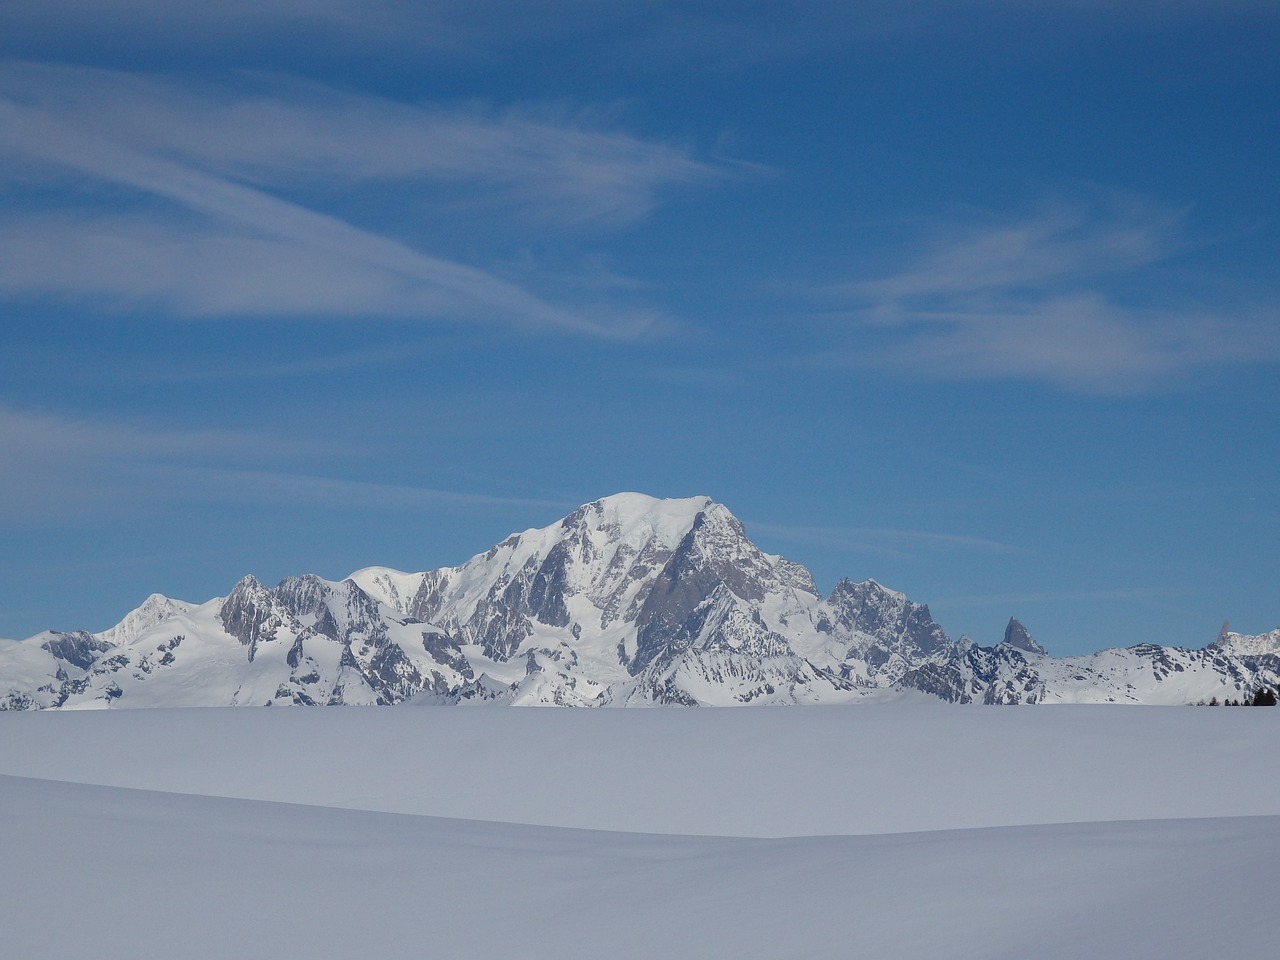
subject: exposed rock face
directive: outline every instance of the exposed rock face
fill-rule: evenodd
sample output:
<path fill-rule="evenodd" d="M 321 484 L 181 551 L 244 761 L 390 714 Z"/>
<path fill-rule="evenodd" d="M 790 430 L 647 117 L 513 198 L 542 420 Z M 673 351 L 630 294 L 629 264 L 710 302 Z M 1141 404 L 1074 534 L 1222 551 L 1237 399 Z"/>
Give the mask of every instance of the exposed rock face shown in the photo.
<path fill-rule="evenodd" d="M 842 669 L 846 675 L 860 676 L 880 687 L 900 683 L 911 668 L 949 649 L 952 645 L 944 631 L 932 618 L 927 606 L 910 601 L 905 595 L 889 589 L 872 580 L 859 583 L 843 580 L 838 583 L 822 608 L 818 625 L 846 648 Z"/>
<path fill-rule="evenodd" d="M 226 632 L 248 648 L 248 661 L 253 661 L 260 643 L 273 641 L 284 622 L 284 615 L 271 592 L 251 576 L 247 576 L 236 584 L 232 591 L 222 603 L 218 616 Z"/>
<path fill-rule="evenodd" d="M 1024 652 L 1038 654 L 1047 654 L 1046 650 L 1035 641 L 1022 623 L 1017 618 L 1011 618 L 1006 628 L 1002 644 Z"/>
<path fill-rule="evenodd" d="M 1223 630 L 1211 646 L 1218 650 L 1236 655 L 1257 656 L 1280 656 L 1280 628 L 1268 632 L 1257 636 L 1248 636 L 1230 632 L 1224 622 Z"/>
<path fill-rule="evenodd" d="M 111 649 L 112 644 L 93 635 L 82 631 L 56 634 L 41 644 L 41 648 L 49 652 L 57 659 L 82 669 L 88 669 L 101 653 Z"/>
<path fill-rule="evenodd" d="M 113 629 L 99 633 L 51 633 L 0 646 L 0 708 L 52 708 L 98 702 L 113 706 L 182 705 L 481 703 L 588 705 L 845 703 L 885 691 L 913 691 L 957 703 L 1182 702 L 1241 696 L 1280 679 L 1280 630 L 1255 638 L 1226 632 L 1200 652 L 1148 645 L 1065 659 L 1049 657 L 1015 618 L 995 647 L 951 641 L 924 606 L 875 582 L 840 581 L 824 600 L 804 567 L 758 550 L 729 510 L 705 498 L 663 501 L 626 493 L 585 505 L 554 525 L 514 535 L 459 566 L 419 574 L 369 567 L 338 583 L 310 575 L 287 578 L 272 589 L 247 576 L 225 597 L 197 606 L 154 595 Z"/>

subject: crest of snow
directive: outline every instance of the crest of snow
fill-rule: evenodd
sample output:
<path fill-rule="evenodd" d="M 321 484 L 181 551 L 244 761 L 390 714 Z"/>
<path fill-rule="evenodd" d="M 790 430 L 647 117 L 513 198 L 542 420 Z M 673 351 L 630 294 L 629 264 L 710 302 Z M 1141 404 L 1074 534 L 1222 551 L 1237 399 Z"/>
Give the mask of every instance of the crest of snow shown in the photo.
<path fill-rule="evenodd" d="M 451 570 L 439 571 L 446 583 L 448 614 L 462 622 L 471 618 L 496 583 L 513 580 L 527 565 L 545 560 L 554 548 L 563 543 L 571 551 L 570 578 L 565 585 L 569 593 L 597 593 L 619 586 L 632 570 L 618 554 L 640 555 L 654 549 L 671 552 L 692 528 L 699 514 L 715 507 L 727 517 L 729 512 L 706 497 L 664 500 L 636 493 L 622 493 L 587 504 L 555 524 L 514 534 L 488 551 Z"/>
<path fill-rule="evenodd" d="M 678 499 L 660 499 L 637 493 L 620 493 L 594 502 L 581 509 L 587 527 L 594 531 L 606 531 L 631 544 L 655 539 L 668 549 L 674 549 L 689 530 L 699 513 L 714 508 L 726 514 L 728 510 L 706 497 L 697 497 Z"/>
<path fill-rule="evenodd" d="M 0 640 L 0 709 L 22 708 L 30 704 L 45 705 L 37 689 L 48 682 L 56 668 L 56 659 L 40 645 L 54 634 L 47 632 L 23 641 Z"/>
<path fill-rule="evenodd" d="M 366 593 L 402 614 L 406 614 L 415 595 L 422 584 L 425 574 L 421 573 L 407 573 L 389 567 L 371 566 L 352 573 L 347 579 L 353 581 Z"/>
<path fill-rule="evenodd" d="M 1252 636 L 1231 632 L 1226 632 L 1212 645 L 1222 648 L 1239 655 L 1280 655 L 1280 627 L 1264 634 Z"/>
<path fill-rule="evenodd" d="M 128 643 L 147 630 L 178 614 L 187 613 L 196 606 L 183 601 L 170 599 L 160 594 L 151 594 L 144 602 L 113 627 L 94 635 L 97 638 L 113 645 L 119 645 Z"/>
<path fill-rule="evenodd" d="M 870 578 L 863 582 L 889 598 L 900 603 L 904 603 L 908 602 L 908 598 L 906 594 L 889 588 L 875 580 Z"/>

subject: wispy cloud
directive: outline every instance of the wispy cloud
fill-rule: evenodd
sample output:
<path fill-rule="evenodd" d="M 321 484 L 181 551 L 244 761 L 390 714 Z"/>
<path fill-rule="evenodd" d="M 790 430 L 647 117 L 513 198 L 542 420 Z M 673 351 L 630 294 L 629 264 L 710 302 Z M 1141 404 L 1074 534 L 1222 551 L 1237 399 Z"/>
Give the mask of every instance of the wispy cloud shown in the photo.
<path fill-rule="evenodd" d="M 496 110 L 476 104 L 453 106 L 402 102 L 305 83 L 241 75 L 238 84 L 210 87 L 140 74 L 51 64 L 9 63 L 0 68 L 0 88 L 11 99 L 54 116 L 74 128 L 262 188 L 348 185 L 390 182 L 409 190 L 405 203 L 422 206 L 426 201 L 412 189 L 415 183 L 455 184 L 473 189 L 465 198 L 450 197 L 451 204 L 500 205 L 504 217 L 526 217 L 540 224 L 618 224 L 644 217 L 656 204 L 661 190 L 724 178 L 726 170 L 693 158 L 685 149 L 642 139 L 609 126 L 609 117 L 563 105 L 527 105 Z"/>
<path fill-rule="evenodd" d="M 415 3 L 410 0 L 382 0 L 374 5 L 353 0 L 227 0 L 206 4 L 177 4 L 161 0 L 17 0 L 0 6 L 0 27 L 7 31 L 13 42 L 47 43 L 66 38 L 91 37 L 137 50 L 179 44 L 186 50 L 208 49 L 232 41 L 251 44 L 265 39 L 277 43 L 286 38 L 296 44 L 347 42 L 365 44 L 379 40 L 416 51 L 466 50 L 474 45 L 475 31 L 468 18 L 456 25 L 452 14 L 466 11 L 466 5 L 448 0 Z"/>
<path fill-rule="evenodd" d="M 1046 603 L 1075 602 L 1105 602 L 1128 603 L 1138 601 L 1157 601 L 1185 595 L 1185 591 L 1168 588 L 1133 588 L 1122 587 L 1092 590 L 1072 591 L 1048 591 L 998 594 L 966 595 L 939 598 L 935 600 L 936 605 L 958 608 L 1005 607 Z"/>
<path fill-rule="evenodd" d="M 894 275 L 847 285 L 847 291 L 875 300 L 890 320 L 899 304 L 957 295 L 1030 293 L 1065 278 L 1079 280 L 1145 266 L 1167 256 L 1176 247 L 1185 212 L 1167 210 L 1129 198 L 1112 197 L 1111 209 L 1096 212 L 1080 204 L 1051 204 L 1029 216 L 1012 221 L 986 217 L 978 222 L 938 224 L 912 263 Z"/>
<path fill-rule="evenodd" d="M 741 66 L 782 59 L 795 59 L 900 37 L 947 35 L 949 39 L 984 33 L 975 23 L 1003 23 L 1024 29 L 1045 22 L 1095 29 L 1118 22 L 1219 15 L 1273 14 L 1270 0 L 1131 0 L 1123 5 L 1101 0 L 1043 0 L 1034 4 L 997 0 L 864 0 L 856 4 L 834 4 L 820 0 L 793 0 L 787 4 L 729 3 L 720 0 L 640 0 L 624 4 L 582 0 L 378 0 L 223 0 L 217 3 L 182 4 L 161 0 L 13 0 L 0 6 L 0 29 L 19 41 L 43 42 L 88 36 L 143 50 L 182 44 L 186 49 L 205 50 L 236 41 L 242 46 L 287 40 L 292 47 L 332 49 L 336 41 L 361 50 L 376 48 L 381 55 L 430 55 L 479 59 L 496 57 L 518 46 L 559 41 L 581 45 L 594 41 L 607 42 L 614 57 L 685 58 Z"/>
<path fill-rule="evenodd" d="M 481 511 L 506 508 L 566 511 L 577 505 L 571 502 L 443 489 L 310 473 L 298 466 L 333 456 L 330 442 L 303 442 L 268 434 L 219 430 L 179 430 L 147 424 L 62 416 L 0 406 L 0 510 L 0 522 L 21 523 L 139 514 L 162 502 L 282 505 L 303 509 L 321 507 L 375 511 Z"/>
<path fill-rule="evenodd" d="M 199 24 L 226 23 L 236 25 L 237 32 L 250 30 L 264 20 L 297 19 L 305 18 L 345 20 L 355 13 L 356 4 L 351 0 L 229 0 L 217 4 L 176 6 L 162 0 L 43 0 L 38 3 L 15 3 L 6 5 L 5 16 L 12 23 L 30 23 L 51 21 L 61 17 L 99 17 L 105 20 L 147 19 L 164 17 L 178 23 Z"/>
<path fill-rule="evenodd" d="M 184 500 L 273 504 L 296 508 L 326 507 L 370 511 L 428 511 L 466 509 L 477 510 L 515 508 L 537 510 L 569 511 L 578 505 L 567 501 L 498 496 L 483 493 L 321 476 L 297 472 L 225 469 L 197 469 L 175 465 L 149 471 L 155 478 L 164 480 L 160 495 Z"/>
<path fill-rule="evenodd" d="M 238 99 L 195 91 L 150 78 L 61 67 L 10 65 L 0 72 L 0 156 L 8 156 L 14 176 L 57 169 L 70 174 L 78 190 L 58 197 L 59 208 L 36 209 L 0 222 L 0 293 L 110 299 L 116 306 L 156 302 L 184 315 L 379 315 L 498 321 L 526 327 L 628 337 L 654 326 L 654 311 L 562 305 L 497 272 L 425 252 L 407 242 L 281 195 L 320 181 L 358 191 L 372 179 L 405 183 L 464 182 L 478 201 L 532 216 L 556 217 L 564 224 L 626 221 L 647 213 L 661 186 L 707 178 L 713 171 L 680 151 L 578 123 L 427 109 L 362 97 L 297 90 Z M 125 188 L 169 203 L 158 207 L 131 200 L 132 210 L 120 213 L 121 192 L 103 189 L 97 203 L 90 186 Z M 14 159 L 34 159 L 40 167 L 17 171 Z"/>
<path fill-rule="evenodd" d="M 293 441 L 225 430 L 181 430 L 88 417 L 73 417 L 0 406 L 0 520 L 23 523 L 55 520 L 74 521 L 82 517 L 132 511 L 151 500 L 160 484 L 138 483 L 138 472 L 150 466 L 177 463 L 212 465 L 221 462 L 296 455 L 304 452 L 305 446 Z"/>
<path fill-rule="evenodd" d="M 295 443 L 281 445 L 278 439 L 227 430 L 173 430 L 85 417 L 76 418 L 0 405 L 0 446 L 5 452 L 0 464 L 11 465 L 24 461 L 58 461 L 73 457 L 85 463 L 104 458 L 121 458 L 193 456 L 256 455 L 272 449 L 291 454 L 303 449 Z"/>
<path fill-rule="evenodd" d="M 907 559 L 920 551 L 933 553 L 962 551 L 992 553 L 1026 553 L 1025 549 L 985 538 L 937 532 L 901 529 L 828 526 L 807 526 L 787 525 L 750 521 L 747 525 L 750 533 L 762 533 L 780 540 L 834 547 L 873 553 Z"/>
<path fill-rule="evenodd" d="M 1185 213 L 1114 195 L 1101 203 L 1057 204 L 1016 220 L 993 219 L 940 226 L 898 272 L 833 288 L 832 295 L 846 300 L 856 335 L 839 362 L 930 378 L 957 381 L 1007 379 L 1041 381 L 1084 393 L 1128 393 L 1156 387 L 1199 367 L 1280 362 L 1280 300 L 1239 303 L 1233 313 L 1220 305 L 1211 307 L 1169 277 L 1177 274 L 1171 262 L 1183 248 Z M 1143 307 L 1132 306 L 1129 290 L 1145 289 Z"/>
<path fill-rule="evenodd" d="M 393 346 L 348 350 L 282 359 L 263 358 L 261 362 L 238 362 L 233 365 L 214 361 L 186 363 L 180 367 L 147 368 L 130 370 L 127 375 L 137 381 L 157 383 L 222 383 L 236 381 L 276 380 L 407 363 L 423 364 L 429 351 L 425 345 L 407 346 L 398 344 Z"/>
<path fill-rule="evenodd" d="M 0 220 L 0 293 L 21 296 L 43 295 L 84 302 L 115 312 L 157 307 L 183 317 L 270 317 L 397 318 L 489 321 L 532 330 L 558 330 L 608 337 L 636 336 L 658 323 L 657 314 L 619 310 L 589 313 L 555 304 L 489 272 L 419 252 L 403 244 L 312 211 L 224 181 L 186 177 L 148 181 L 148 189 L 187 201 L 193 210 L 210 213 L 210 220 L 161 213 L 147 217 L 58 212 Z"/>
<path fill-rule="evenodd" d="M 250 259 L 256 249 L 280 255 L 284 243 L 291 254 L 289 280 L 296 279 L 299 265 L 323 268 L 306 272 L 307 281 L 321 281 L 335 261 L 358 266 L 357 283 L 367 281 L 371 269 L 414 284 L 405 310 L 422 309 L 418 299 L 428 300 L 436 316 L 488 317 L 537 326 L 597 333 L 616 332 L 610 326 L 548 303 L 521 287 L 479 269 L 417 251 L 403 243 L 353 225 L 334 217 L 98 136 L 82 132 L 41 111 L 0 100 L 0 144 L 105 181 L 134 188 L 170 200 L 221 225 L 246 228 L 258 235 L 239 236 L 241 250 L 224 249 L 234 263 Z M 84 248 L 73 248 L 71 261 L 59 265 L 67 289 L 81 263 L 73 257 Z M 260 313 L 281 309 L 280 288 L 272 287 Z M 136 235 L 124 241 L 135 248 L 146 240 Z M 226 283 L 239 283 L 236 274 L 224 274 Z M 298 305 L 303 311 L 312 305 L 310 296 Z M 270 242 L 251 243 L 262 236 Z"/>

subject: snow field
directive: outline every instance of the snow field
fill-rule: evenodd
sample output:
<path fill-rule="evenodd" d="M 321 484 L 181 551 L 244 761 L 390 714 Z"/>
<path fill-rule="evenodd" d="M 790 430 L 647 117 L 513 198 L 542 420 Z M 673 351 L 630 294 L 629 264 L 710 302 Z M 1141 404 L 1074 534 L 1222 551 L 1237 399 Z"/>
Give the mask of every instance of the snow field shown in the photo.
<path fill-rule="evenodd" d="M 1196 708 L 961 708 L 905 702 L 846 708 L 591 711 L 392 708 L 158 710 L 0 714 L 0 920 L 6 956 L 185 957 L 578 957 L 1173 958 L 1264 951 L 1274 940 L 1272 900 L 1280 851 L 1280 779 L 1273 756 L 1280 711 Z"/>
<path fill-rule="evenodd" d="M 1280 765 L 1273 762 L 1280 733 L 1280 709 L 1088 706 L 956 707 L 923 698 L 901 702 L 830 707 L 593 711 L 547 708 L 370 707 L 290 709 L 198 709 L 0 713 L 0 774 L 179 792 L 415 814 L 646 833 L 768 837 L 882 833 L 1083 821 L 1280 814 Z"/>

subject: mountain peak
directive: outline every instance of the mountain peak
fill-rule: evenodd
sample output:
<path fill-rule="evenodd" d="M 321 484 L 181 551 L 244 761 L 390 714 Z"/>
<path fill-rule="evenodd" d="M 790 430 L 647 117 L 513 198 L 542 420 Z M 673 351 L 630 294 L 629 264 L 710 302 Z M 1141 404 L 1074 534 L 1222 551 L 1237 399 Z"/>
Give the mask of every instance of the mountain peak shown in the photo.
<path fill-rule="evenodd" d="M 888 588 L 873 580 L 856 582 L 846 579 L 837 582 L 826 603 L 836 623 L 868 638 L 887 653 L 896 653 L 904 657 L 928 656 L 951 648 L 951 641 L 931 616 L 927 605 L 912 602 L 906 595 Z"/>
<path fill-rule="evenodd" d="M 1225 622 L 1223 629 L 1210 647 L 1224 650 L 1235 655 L 1257 656 L 1268 655 L 1280 655 L 1280 628 L 1258 635 L 1246 635 L 1229 631 Z"/>
<path fill-rule="evenodd" d="M 1025 652 L 1040 654 L 1047 654 L 1046 650 L 1032 638 L 1025 626 L 1017 618 L 1010 618 L 1006 628 L 1002 643 Z"/>
<path fill-rule="evenodd" d="M 700 515 L 716 507 L 727 515 L 727 510 L 705 496 L 674 499 L 661 499 L 639 493 L 625 492 L 600 499 L 587 504 L 565 517 L 560 524 L 565 530 L 580 526 L 631 541 L 654 538 L 660 541 L 668 548 L 674 548 L 689 531 Z"/>
<path fill-rule="evenodd" d="M 878 593 L 884 596 L 897 600 L 907 600 L 906 594 L 889 588 L 873 579 L 868 579 L 862 583 L 867 588 L 868 592 Z"/>
<path fill-rule="evenodd" d="M 905 594 L 887 587 L 872 579 L 861 581 L 855 581 L 845 578 L 837 582 L 832 592 L 833 599 L 838 596 L 855 597 L 865 602 L 868 598 L 883 601 L 890 601 L 900 604 L 909 601 Z"/>
<path fill-rule="evenodd" d="M 585 504 L 554 524 L 517 533 L 457 566 L 416 573 L 370 566 L 337 583 L 312 575 L 287 577 L 271 589 L 247 575 L 227 595 L 196 606 L 154 595 L 109 632 L 40 635 L 20 644 L 0 644 L 0 708 L 246 704 L 364 704 L 415 701 L 605 705 L 847 702 L 891 690 L 913 690 L 952 701 L 1000 703 L 1062 701 L 1180 702 L 1222 694 L 1227 684 L 1275 685 L 1280 632 L 1249 638 L 1225 631 L 1210 651 L 1187 651 L 1150 646 L 1070 659 L 1050 658 L 1017 619 L 1011 619 L 997 648 L 952 642 L 924 605 L 874 580 L 841 580 L 823 600 L 804 566 L 758 550 L 729 509 L 705 496 L 664 500 L 638 493 L 621 493 Z"/>
<path fill-rule="evenodd" d="M 93 636 L 112 646 L 130 642 L 145 631 L 176 615 L 189 612 L 192 605 L 166 597 L 158 593 L 153 593 L 137 608 L 112 627 Z"/>
<path fill-rule="evenodd" d="M 620 515 L 626 514 L 635 515 L 656 513 L 667 514 L 693 513 L 713 505 L 715 501 L 705 496 L 698 496 L 683 498 L 661 498 L 642 493 L 625 491 L 598 499 L 583 506 Z"/>

